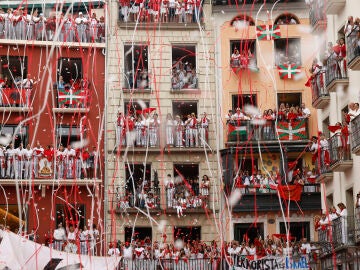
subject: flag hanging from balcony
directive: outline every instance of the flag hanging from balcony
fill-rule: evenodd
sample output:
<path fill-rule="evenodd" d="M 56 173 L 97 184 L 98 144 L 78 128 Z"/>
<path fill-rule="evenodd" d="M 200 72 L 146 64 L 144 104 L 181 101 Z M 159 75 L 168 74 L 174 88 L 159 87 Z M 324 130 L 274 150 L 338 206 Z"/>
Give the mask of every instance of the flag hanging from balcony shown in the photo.
<path fill-rule="evenodd" d="M 271 40 L 278 39 L 281 37 L 280 26 L 276 25 L 258 25 L 256 28 L 257 38 L 260 40 Z"/>
<path fill-rule="evenodd" d="M 61 107 L 65 105 L 78 105 L 80 104 L 85 107 L 85 103 L 87 99 L 87 91 L 83 89 L 75 89 L 69 88 L 71 89 L 58 89 L 58 103 L 59 107 Z"/>
<path fill-rule="evenodd" d="M 231 124 L 229 124 L 228 127 L 229 135 L 246 135 L 247 133 L 247 131 L 246 126 L 238 126 Z"/>
<path fill-rule="evenodd" d="M 278 66 L 279 74 L 281 79 L 290 79 L 294 78 L 294 75 L 301 73 L 301 66 L 293 64 L 282 64 Z"/>
<path fill-rule="evenodd" d="M 22 89 L 17 89 L 8 88 L 0 90 L 2 91 L 2 105 L 7 106 L 21 105 L 25 105 L 26 103 L 26 90 Z"/>
<path fill-rule="evenodd" d="M 282 121 L 277 123 L 277 130 L 279 137 L 280 140 L 302 140 L 307 139 L 306 128 L 306 119 L 299 121 L 289 121 L 291 122 Z"/>
<path fill-rule="evenodd" d="M 297 184 L 295 185 L 278 185 L 278 190 L 281 198 L 285 200 L 300 201 L 301 199 L 302 192 L 303 188 L 303 185 Z"/>

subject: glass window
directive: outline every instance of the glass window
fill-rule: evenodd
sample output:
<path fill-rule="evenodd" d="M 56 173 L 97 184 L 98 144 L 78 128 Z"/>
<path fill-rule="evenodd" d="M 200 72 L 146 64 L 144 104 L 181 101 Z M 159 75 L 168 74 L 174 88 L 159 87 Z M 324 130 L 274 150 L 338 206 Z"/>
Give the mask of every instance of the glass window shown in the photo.
<path fill-rule="evenodd" d="M 4 136 L 9 138 L 14 139 L 14 148 L 15 148 L 19 147 L 20 143 L 23 143 L 24 147 L 27 145 L 28 141 L 28 128 L 26 127 L 20 127 L 13 125 L 6 125 L 1 127 L 0 128 L 0 137 L 4 137 Z"/>
<path fill-rule="evenodd" d="M 60 58 L 58 61 L 58 80 L 61 75 L 65 84 L 70 84 L 70 86 L 74 86 L 74 84 L 80 84 L 80 80 L 83 78 L 83 74 L 82 59 L 80 58 Z"/>
<path fill-rule="evenodd" d="M 191 115 L 191 113 L 195 113 L 196 116 L 198 116 L 197 106 L 197 102 L 195 101 L 173 101 L 172 105 L 173 111 L 173 116 L 179 115 L 182 120 L 184 121 L 188 119 L 187 115 Z"/>
<path fill-rule="evenodd" d="M 282 103 L 284 104 L 286 108 L 297 107 L 298 107 L 301 105 L 302 101 L 302 93 L 279 93 L 278 96 L 278 108 Z"/>
<path fill-rule="evenodd" d="M 80 140 L 81 138 L 81 131 L 79 126 L 74 126 L 58 126 L 57 129 L 57 134 L 58 144 L 62 144 L 65 147 L 67 147 L 67 145 Z M 86 133 L 84 128 L 83 131 L 83 135 L 82 133 L 83 139 L 86 138 Z"/>
<path fill-rule="evenodd" d="M 152 228 L 150 227 L 125 227 L 125 241 L 131 243 L 133 239 L 134 240 L 138 240 L 142 241 L 143 240 L 145 241 L 152 240 Z"/>
<path fill-rule="evenodd" d="M 196 71 L 196 49 L 195 45 L 186 45 L 181 44 L 177 45 L 172 45 L 172 77 L 171 81 L 173 90 L 190 89 L 198 88 L 198 79 Z"/>
<path fill-rule="evenodd" d="M 124 45 L 124 52 L 124 84 L 125 88 L 145 89 L 149 88 L 148 60 L 148 45 Z"/>
<path fill-rule="evenodd" d="M 184 243 L 186 243 L 193 240 L 201 240 L 201 227 L 199 226 L 194 226 L 184 227 L 178 226 L 180 227 L 175 226 L 174 229 L 174 240 L 179 239 L 183 240 Z"/>
<path fill-rule="evenodd" d="M 14 87 L 17 82 L 21 81 L 27 77 L 27 57 L 9 56 L 0 56 L 0 74 L 5 81 L 5 83 L 9 88 Z"/>
<path fill-rule="evenodd" d="M 237 223 L 235 224 L 234 225 L 234 240 L 238 240 L 241 244 L 244 241 L 249 241 L 249 243 L 254 243 L 255 238 L 261 239 L 260 238 L 264 239 L 264 224 L 262 223 Z"/>
<path fill-rule="evenodd" d="M 230 59 L 231 59 L 230 63 L 231 67 L 250 68 L 257 68 L 256 51 L 256 40 L 251 40 L 245 39 L 247 40 L 236 40 L 230 41 Z"/>
<path fill-rule="evenodd" d="M 237 108 L 241 108 L 243 111 L 244 106 L 247 105 L 257 106 L 257 94 L 249 95 L 243 94 L 245 95 L 232 95 L 232 108 L 234 113 L 236 109 Z"/>
<path fill-rule="evenodd" d="M 306 239 L 310 240 L 310 222 L 289 222 L 287 225 L 289 229 L 290 235 L 292 237 L 294 237 L 294 239 L 299 240 L 303 238 L 308 238 Z M 285 225 L 285 223 L 284 222 L 280 222 L 280 234 L 286 234 Z"/>
<path fill-rule="evenodd" d="M 282 39 L 278 39 L 274 40 L 275 48 L 275 64 L 276 66 L 285 65 L 294 65 L 301 66 L 301 46 L 300 39 L 298 38 L 286 38 Z"/>
<path fill-rule="evenodd" d="M 56 224 L 62 223 L 64 227 L 71 224 L 75 226 L 78 226 L 78 228 L 82 228 L 86 225 L 85 206 L 86 205 L 80 204 L 57 204 L 56 207 Z"/>
<path fill-rule="evenodd" d="M 141 102 L 139 101 L 125 101 L 124 103 L 124 107 L 125 115 L 133 115 L 134 117 L 135 113 L 137 115 L 147 111 L 148 109 L 148 112 L 151 112 L 150 105 L 150 101 L 147 101 L 141 100 Z M 145 109 L 144 107 L 145 105 Z"/>

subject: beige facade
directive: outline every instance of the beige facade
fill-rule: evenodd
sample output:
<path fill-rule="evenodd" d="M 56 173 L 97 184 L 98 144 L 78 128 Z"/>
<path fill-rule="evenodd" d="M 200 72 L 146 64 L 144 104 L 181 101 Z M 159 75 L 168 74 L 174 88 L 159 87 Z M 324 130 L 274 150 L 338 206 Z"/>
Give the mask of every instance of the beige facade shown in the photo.
<path fill-rule="evenodd" d="M 213 216 L 218 211 L 220 199 L 217 195 L 220 186 L 218 178 L 219 165 L 216 152 L 216 143 L 218 136 L 216 132 L 215 101 L 214 56 L 214 35 L 209 15 L 211 10 L 209 4 L 204 3 L 204 23 L 200 25 L 193 23 L 188 24 L 144 23 L 140 24 L 120 22 L 118 1 L 111 1 L 109 8 L 111 25 L 109 31 L 107 54 L 107 93 L 106 148 L 107 156 L 106 183 L 108 212 L 107 219 L 108 239 L 125 241 L 125 228 L 151 228 L 153 240 L 159 240 L 165 232 L 169 241 L 173 240 L 174 226 L 183 227 L 201 227 L 201 239 L 205 241 L 212 241 L 216 230 Z M 123 146 L 120 151 L 116 144 L 116 125 L 118 112 L 126 113 L 125 103 L 132 101 L 156 109 L 161 123 L 160 134 L 160 144 L 155 147 L 129 147 Z M 187 167 L 188 172 L 198 170 L 199 179 L 205 174 L 210 177 L 211 184 L 210 201 L 205 208 L 190 211 L 184 210 L 184 216 L 178 219 L 175 208 L 167 208 L 164 182 L 167 175 L 174 176 L 174 164 Z M 160 207 L 147 213 L 147 209 L 137 209 L 132 208 L 128 211 L 117 211 L 118 198 L 125 195 L 126 166 L 134 164 L 148 164 L 151 169 L 149 181 L 154 181 L 154 170 L 157 171 L 160 184 Z M 176 115 L 176 107 L 187 103 L 187 113 L 193 112 L 198 116 L 206 112 L 210 120 L 208 142 L 205 147 L 179 148 L 165 146 L 165 130 L 166 114 Z M 187 91 L 172 90 L 171 80 L 172 68 L 175 60 L 176 48 L 189 50 L 195 60 L 196 71 L 198 79 L 198 88 Z M 129 91 L 124 89 L 129 87 L 129 75 L 126 79 L 125 63 L 132 45 L 146 47 L 148 56 L 147 60 L 149 83 L 148 89 Z M 164 219 L 166 226 L 161 225 Z"/>

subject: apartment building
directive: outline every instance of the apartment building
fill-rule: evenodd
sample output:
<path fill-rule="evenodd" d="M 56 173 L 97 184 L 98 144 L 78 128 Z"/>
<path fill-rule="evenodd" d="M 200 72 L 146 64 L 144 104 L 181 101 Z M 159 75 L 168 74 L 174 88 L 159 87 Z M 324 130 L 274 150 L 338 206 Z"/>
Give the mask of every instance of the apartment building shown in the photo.
<path fill-rule="evenodd" d="M 193 14 L 182 14 L 169 12 L 166 16 L 157 8 L 144 5 L 130 7 L 125 3 L 109 1 L 110 23 L 107 52 L 107 90 L 106 103 L 107 107 L 106 128 L 106 197 L 107 213 L 106 226 L 109 240 L 132 241 L 173 241 L 177 239 L 211 241 L 217 236 L 215 216 L 219 208 L 219 186 L 218 176 L 219 164 L 216 151 L 217 133 L 215 110 L 214 37 L 211 16 L 211 5 L 206 1 L 202 4 L 196 3 Z"/>
<path fill-rule="evenodd" d="M 223 127 L 223 140 L 221 153 L 225 194 L 231 198 L 239 192 L 232 202 L 231 214 L 224 218 L 225 222 L 226 239 L 242 241 L 278 237 L 286 239 L 286 234 L 292 239 L 306 238 L 313 241 L 317 238 L 314 228 L 313 216 L 321 212 L 320 195 L 320 186 L 312 181 L 311 173 L 313 166 L 309 150 L 311 137 L 317 134 L 317 112 L 311 105 L 311 93 L 305 85 L 309 75 L 308 71 L 315 51 L 313 45 L 315 40 L 309 30 L 309 17 L 308 8 L 303 1 L 288 1 L 284 2 L 268 1 L 264 4 L 255 1 L 246 1 L 242 3 L 214 1 L 213 14 L 216 23 L 217 61 L 221 63 L 217 67 L 218 99 Z M 299 195 L 295 200 L 291 195 L 281 196 L 281 186 L 287 184 L 290 189 L 298 189 Z"/>

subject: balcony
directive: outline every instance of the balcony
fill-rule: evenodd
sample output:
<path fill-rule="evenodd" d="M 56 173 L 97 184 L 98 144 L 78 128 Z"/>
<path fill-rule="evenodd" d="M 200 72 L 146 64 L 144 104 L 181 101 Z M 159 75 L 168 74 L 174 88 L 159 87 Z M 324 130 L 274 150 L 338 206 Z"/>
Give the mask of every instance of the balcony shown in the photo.
<path fill-rule="evenodd" d="M 240 76 L 242 72 L 247 71 L 258 72 L 259 70 L 258 66 L 257 68 L 256 58 L 256 54 L 252 54 L 254 55 L 248 57 L 240 56 L 239 54 L 239 58 L 233 59 L 230 60 L 230 67 L 232 71 L 236 76 Z"/>
<path fill-rule="evenodd" d="M 316 179 L 316 183 L 326 183 L 332 181 L 333 177 L 333 173 L 330 167 L 328 163 L 327 165 L 324 159 L 323 152 L 320 156 L 320 159 L 318 158 L 315 163 L 315 169 L 318 174 L 317 178 Z"/>
<path fill-rule="evenodd" d="M 345 65 L 345 60 L 340 61 L 336 59 L 333 54 L 328 57 L 326 61 L 326 65 L 325 78 L 326 88 L 328 92 L 335 92 L 338 88 L 348 86 L 349 82 L 349 80 L 347 76 L 347 71 Z"/>
<path fill-rule="evenodd" d="M 0 111 L 3 112 L 27 112 L 31 110 L 30 106 L 30 102 L 32 91 L 32 89 L 12 88 L 2 88 L 4 89 L 0 89 L 0 90 L 2 94 L 0 98 Z"/>
<path fill-rule="evenodd" d="M 346 0 L 326 0 L 326 13 L 328 14 L 335 15 L 342 11 L 346 4 Z"/>
<path fill-rule="evenodd" d="M 154 27 L 161 27 L 162 30 L 194 30 L 199 29 L 199 22 L 202 26 L 203 22 L 203 7 L 195 5 L 192 16 L 188 16 L 188 14 L 176 14 L 176 7 L 172 8 L 168 7 L 165 3 L 158 4 L 158 6 L 150 6 L 150 4 L 145 4 L 142 6 L 132 5 L 121 5 L 119 12 L 119 27 L 124 28 L 132 28 L 143 29 L 147 30 Z M 157 7 L 157 11 L 153 10 Z M 201 6 L 203 3 L 201 1 Z"/>
<path fill-rule="evenodd" d="M 330 164 L 330 168 L 332 171 L 339 172 L 343 172 L 347 170 L 348 169 L 352 168 L 353 164 L 351 157 L 349 145 L 347 143 L 349 139 L 348 137 L 344 137 L 343 135 L 339 134 L 335 134 L 328 140 L 329 144 Z"/>
<path fill-rule="evenodd" d="M 266 121 L 264 125 L 259 125 L 251 120 L 231 120 L 228 124 L 228 140 L 227 144 L 230 145 L 238 143 L 259 142 L 273 142 L 278 143 L 278 137 L 282 142 L 289 141 L 305 141 L 307 142 L 309 138 L 308 133 L 308 122 L 306 118 L 301 120 L 291 121 L 278 121 L 276 126 L 276 121 Z"/>
<path fill-rule="evenodd" d="M 68 24 L 66 20 L 61 27 L 61 24 L 60 18 L 56 19 L 55 15 L 50 15 L 49 18 L 39 17 L 35 15 L 30 25 L 24 22 L 22 24 L 18 24 L 18 31 L 13 31 L 13 29 L 4 28 L 4 32 L 0 34 L 0 43 L 4 43 L 17 45 L 19 42 L 30 43 L 36 45 L 45 46 L 50 42 L 55 45 L 61 46 L 65 43 L 69 46 L 78 46 L 80 42 L 82 46 L 101 47 L 105 47 L 105 24 L 104 17 L 102 17 L 98 20 L 96 24 L 92 24 L 92 19 L 82 17 L 82 24 L 74 17 L 71 25 Z M 20 18 L 24 18 L 21 15 Z"/>
<path fill-rule="evenodd" d="M 360 47 L 358 44 L 359 37 L 358 36 L 359 30 L 354 30 L 346 37 L 347 51 L 347 65 L 349 69 L 354 70 L 360 70 Z"/>
<path fill-rule="evenodd" d="M 350 126 L 351 131 L 350 133 L 351 145 L 351 149 L 354 154 L 359 155 L 360 155 L 360 115 L 359 115 L 352 120 Z"/>
<path fill-rule="evenodd" d="M 53 108 L 53 112 L 58 113 L 68 114 L 81 113 L 85 113 L 89 112 L 89 104 L 90 102 L 89 89 L 83 89 L 79 87 L 74 85 L 74 86 L 58 89 L 55 85 L 54 89 L 57 103 L 57 108 Z"/>
<path fill-rule="evenodd" d="M 278 194 L 276 190 L 268 188 L 255 188 L 250 185 L 247 189 L 243 188 L 241 190 L 242 196 L 240 202 L 233 207 L 233 212 L 252 212 L 256 209 L 258 211 L 277 211 L 281 210 Z M 298 203 L 302 210 L 316 210 L 321 209 L 321 195 L 320 186 L 317 184 L 307 184 L 303 186 L 303 191 L 301 195 L 301 199 Z M 295 204 L 290 204 L 290 211 L 297 211 L 299 207 Z"/>
<path fill-rule="evenodd" d="M 324 84 L 324 72 L 321 72 L 312 77 L 311 81 L 312 101 L 312 106 L 317 109 L 324 109 L 330 102 L 330 98 L 329 93 L 325 87 Z"/>
<path fill-rule="evenodd" d="M 130 192 L 123 196 L 116 194 L 115 205 L 115 209 L 116 213 L 121 213 L 125 212 L 132 213 L 140 211 L 138 210 L 145 212 L 149 211 L 153 213 L 154 212 L 159 212 L 160 208 L 160 188 L 143 188 L 145 189 L 141 192 L 134 194 Z"/>
<path fill-rule="evenodd" d="M 336 219 L 332 221 L 331 232 L 332 230 L 332 243 L 335 249 L 340 247 L 343 246 L 350 246 L 355 245 L 356 241 L 358 241 L 359 240 L 354 238 L 359 235 L 356 233 L 355 220 L 357 223 L 358 217 L 352 216 L 347 216 L 345 217 L 339 217 Z M 327 240 L 330 241 L 330 239 Z"/>
<path fill-rule="evenodd" d="M 209 131 L 207 127 L 201 127 L 201 123 L 197 123 L 195 126 L 189 127 L 179 126 L 179 130 L 175 126 L 166 127 L 166 136 L 159 136 L 163 126 L 137 125 L 135 122 L 135 129 L 133 126 L 128 131 L 126 126 L 121 127 L 117 126 L 116 135 L 116 144 L 121 146 L 116 151 L 125 151 L 127 147 L 136 148 L 136 151 L 158 151 L 162 145 L 166 151 L 173 152 L 185 152 L 189 150 L 204 151 L 204 147 L 208 150 L 210 149 L 208 142 L 208 137 Z"/>
<path fill-rule="evenodd" d="M 196 93 L 200 92 L 198 79 L 195 69 L 190 72 L 182 72 L 179 70 L 175 70 L 173 71 L 173 75 L 171 79 L 171 93 Z"/>
<path fill-rule="evenodd" d="M 324 12 L 324 8 L 322 5 L 324 4 L 323 0 L 318 0 L 320 1 L 312 1 L 310 8 L 309 15 L 310 23 L 312 27 L 312 30 L 314 34 L 320 34 L 325 31 L 326 31 L 327 23 L 326 13 Z"/>
<path fill-rule="evenodd" d="M 220 268 L 220 263 L 213 263 L 218 260 L 210 259 L 198 259 L 188 258 L 182 259 L 184 258 L 174 259 L 165 259 L 161 258 L 159 259 L 137 259 L 133 260 L 121 259 L 118 265 L 118 269 L 145 269 L 143 270 L 152 269 L 177 269 L 182 270 L 189 269 L 210 270 L 215 269 L 213 266 L 217 267 L 216 269 L 227 269 L 228 264 L 224 259 L 222 263 L 224 268 Z M 136 257 L 135 252 L 134 253 L 134 257 Z"/>

